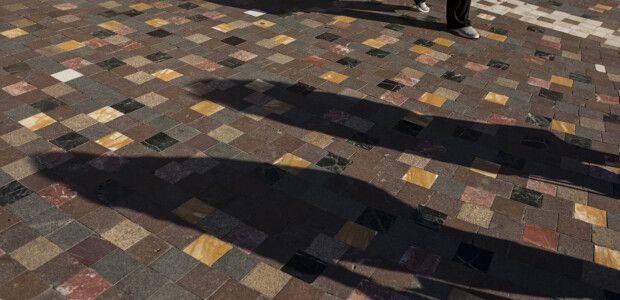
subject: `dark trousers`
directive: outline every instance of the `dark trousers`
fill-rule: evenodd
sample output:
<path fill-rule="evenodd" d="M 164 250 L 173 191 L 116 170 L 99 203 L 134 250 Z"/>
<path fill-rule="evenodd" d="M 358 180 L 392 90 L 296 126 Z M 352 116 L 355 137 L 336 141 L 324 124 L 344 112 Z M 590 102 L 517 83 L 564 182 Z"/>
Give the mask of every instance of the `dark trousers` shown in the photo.
<path fill-rule="evenodd" d="M 469 15 L 471 0 L 447 0 L 447 8 L 446 12 L 447 24 L 448 29 L 456 29 L 464 27 L 471 26 L 471 23 L 469 19 Z M 415 0 L 416 4 L 420 3 L 425 2 L 425 0 Z"/>

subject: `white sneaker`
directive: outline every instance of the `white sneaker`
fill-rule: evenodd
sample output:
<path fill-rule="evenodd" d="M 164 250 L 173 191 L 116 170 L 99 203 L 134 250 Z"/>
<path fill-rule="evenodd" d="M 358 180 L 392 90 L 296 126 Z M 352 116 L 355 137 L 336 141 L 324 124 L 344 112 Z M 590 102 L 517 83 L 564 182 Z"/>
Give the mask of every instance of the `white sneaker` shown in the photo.
<path fill-rule="evenodd" d="M 462 37 L 472 39 L 479 39 L 480 36 L 478 32 L 471 26 L 466 26 L 468 27 L 464 27 L 456 29 L 452 29 L 451 31 L 456 34 Z"/>
<path fill-rule="evenodd" d="M 430 11 L 430 7 L 425 3 L 427 2 L 423 2 L 419 4 L 414 4 L 414 8 L 421 12 L 425 13 L 429 13 Z"/>

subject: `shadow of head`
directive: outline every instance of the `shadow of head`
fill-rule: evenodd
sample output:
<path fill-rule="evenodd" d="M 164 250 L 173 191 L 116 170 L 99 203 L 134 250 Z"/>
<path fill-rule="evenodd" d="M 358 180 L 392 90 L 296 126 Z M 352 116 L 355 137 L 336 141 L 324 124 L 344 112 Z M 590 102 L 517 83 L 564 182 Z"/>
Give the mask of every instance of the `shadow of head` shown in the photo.
<path fill-rule="evenodd" d="M 366 182 L 341 174 L 353 166 L 340 161 L 323 162 L 321 168 L 316 164 L 300 164 L 300 160 L 278 159 L 274 164 L 249 161 L 239 156 L 235 159 L 212 157 L 195 158 L 165 156 L 165 150 L 154 154 L 140 153 L 134 146 L 134 156 L 104 156 L 75 152 L 60 165 L 42 171 L 49 181 L 65 184 L 80 195 L 64 204 L 74 208 L 77 202 L 94 203 L 91 214 L 100 214 L 112 208 L 177 247 L 226 275 L 240 280 L 261 261 L 345 299 L 351 293 L 376 299 L 399 299 L 423 297 L 447 298 L 454 288 L 487 298 L 500 298 L 519 295 L 545 297 L 605 298 L 620 290 L 618 272 L 584 260 L 558 254 L 556 233 L 554 242 L 534 240 L 547 250 L 523 242 L 523 225 L 509 216 L 496 213 L 489 226 L 503 226 L 499 233 L 465 225 L 454 214 L 462 204 L 443 195 L 412 186 L 395 196 Z M 193 240 L 202 239 L 222 241 L 233 247 L 216 256 L 204 255 L 203 249 L 194 251 Z M 234 269 L 225 255 L 248 262 L 245 270 Z M 439 208 L 445 200 L 456 207 Z M 42 154 L 40 161 L 56 159 Z M 535 226 L 533 230 L 546 230 Z"/>

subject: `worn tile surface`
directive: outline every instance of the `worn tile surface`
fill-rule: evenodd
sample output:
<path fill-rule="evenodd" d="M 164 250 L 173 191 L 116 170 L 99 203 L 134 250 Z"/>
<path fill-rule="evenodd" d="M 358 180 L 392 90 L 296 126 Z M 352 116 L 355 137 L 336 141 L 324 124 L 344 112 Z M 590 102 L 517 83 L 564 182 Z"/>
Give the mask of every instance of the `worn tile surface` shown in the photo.
<path fill-rule="evenodd" d="M 475 42 L 445 32 L 445 1 L 429 1 L 430 14 L 417 13 L 406 0 L 354 1 L 331 0 L 43 1 L 5 0 L 0 2 L 0 299 L 423 299 L 535 298 L 540 299 L 616 299 L 620 293 L 620 66 L 620 4 L 616 1 L 472 0 L 470 18 L 482 37 Z"/>

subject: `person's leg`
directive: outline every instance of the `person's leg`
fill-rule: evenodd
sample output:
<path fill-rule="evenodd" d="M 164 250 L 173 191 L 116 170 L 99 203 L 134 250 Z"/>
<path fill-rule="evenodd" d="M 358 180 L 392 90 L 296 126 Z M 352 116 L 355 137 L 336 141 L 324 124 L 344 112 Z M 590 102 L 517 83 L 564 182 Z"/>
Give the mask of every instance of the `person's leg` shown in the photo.
<path fill-rule="evenodd" d="M 448 29 L 452 31 L 458 35 L 467 38 L 476 39 L 480 38 L 478 32 L 472 27 L 469 19 L 469 15 L 471 0 L 447 0 L 447 8 L 446 12 L 447 20 L 447 25 Z"/>
<path fill-rule="evenodd" d="M 471 22 L 469 20 L 469 13 L 471 1 L 469 0 L 447 0 L 447 23 L 448 29 L 456 29 L 471 26 Z"/>

